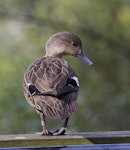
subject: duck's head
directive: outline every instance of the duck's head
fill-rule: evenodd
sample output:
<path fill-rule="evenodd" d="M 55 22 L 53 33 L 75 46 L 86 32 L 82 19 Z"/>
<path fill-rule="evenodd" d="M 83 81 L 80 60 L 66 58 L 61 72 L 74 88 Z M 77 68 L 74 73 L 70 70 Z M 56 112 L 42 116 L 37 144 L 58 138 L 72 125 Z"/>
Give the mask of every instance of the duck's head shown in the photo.
<path fill-rule="evenodd" d="M 44 56 L 53 56 L 62 57 L 64 55 L 71 55 L 76 57 L 81 60 L 87 64 L 91 66 L 92 65 L 94 64 L 84 55 L 82 48 L 82 43 L 79 37 L 76 35 L 70 32 L 59 32 L 55 34 L 50 37 L 46 44 L 46 55 Z"/>

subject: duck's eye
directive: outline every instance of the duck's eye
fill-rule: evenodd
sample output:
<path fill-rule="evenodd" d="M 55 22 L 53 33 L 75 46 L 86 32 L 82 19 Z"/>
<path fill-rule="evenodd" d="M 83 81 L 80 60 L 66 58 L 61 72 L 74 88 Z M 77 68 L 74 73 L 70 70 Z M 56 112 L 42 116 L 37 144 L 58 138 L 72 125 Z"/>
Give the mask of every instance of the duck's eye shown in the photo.
<path fill-rule="evenodd" d="M 77 43 L 75 42 L 71 42 L 72 45 L 77 46 Z"/>

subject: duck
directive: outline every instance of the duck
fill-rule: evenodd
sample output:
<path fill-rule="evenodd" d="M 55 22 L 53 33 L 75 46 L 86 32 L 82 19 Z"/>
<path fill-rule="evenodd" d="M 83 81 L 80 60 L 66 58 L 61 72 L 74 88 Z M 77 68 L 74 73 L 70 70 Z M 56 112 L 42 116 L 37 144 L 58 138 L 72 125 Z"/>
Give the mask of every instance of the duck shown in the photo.
<path fill-rule="evenodd" d="M 66 133 L 67 129 L 68 122 L 71 115 L 75 113 L 77 108 L 77 104 L 79 85 L 78 77 L 72 68 L 69 64 L 63 57 L 63 56 L 68 55 L 74 56 L 75 57 L 82 61 L 86 64 L 92 67 L 93 63 L 86 55 L 85 55 L 82 48 L 82 44 L 81 40 L 78 35 L 75 34 L 71 32 L 65 31 L 61 32 L 59 32 L 52 35 L 47 41 L 45 47 L 45 55 L 40 58 L 36 59 L 33 63 L 29 65 L 25 73 L 24 74 L 23 83 L 23 87 L 24 95 L 26 100 L 36 111 L 40 116 L 42 128 L 42 132 L 38 132 L 38 134 L 43 135 L 62 135 Z M 59 119 L 64 120 L 63 125 L 61 128 L 54 131 L 49 131 L 46 124 L 46 117 L 53 119 Z"/>

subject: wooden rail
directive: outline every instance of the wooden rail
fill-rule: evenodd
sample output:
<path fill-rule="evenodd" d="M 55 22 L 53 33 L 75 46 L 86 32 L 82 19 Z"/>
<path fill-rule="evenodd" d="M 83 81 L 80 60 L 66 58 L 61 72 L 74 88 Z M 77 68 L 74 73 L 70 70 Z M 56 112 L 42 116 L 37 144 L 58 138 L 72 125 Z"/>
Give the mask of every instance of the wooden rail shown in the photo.
<path fill-rule="evenodd" d="M 101 144 L 105 144 L 130 143 L 130 131 L 114 131 L 112 132 L 88 132 L 70 133 L 65 134 L 67 135 L 59 136 L 43 136 L 32 134 L 25 134 L 7 135 L 0 135 L 0 147 L 27 147 L 46 146 L 65 146 L 72 145 L 70 146 L 77 145 L 88 145 Z"/>

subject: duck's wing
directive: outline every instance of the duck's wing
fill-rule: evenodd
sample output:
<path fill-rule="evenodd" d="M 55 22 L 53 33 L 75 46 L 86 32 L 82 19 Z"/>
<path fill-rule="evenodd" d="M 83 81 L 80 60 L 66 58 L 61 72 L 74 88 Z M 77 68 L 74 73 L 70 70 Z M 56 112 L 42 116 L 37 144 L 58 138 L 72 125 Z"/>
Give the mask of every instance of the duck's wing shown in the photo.
<path fill-rule="evenodd" d="M 65 60 L 59 58 L 49 57 L 44 57 L 42 58 L 37 60 L 31 65 L 29 67 L 26 73 L 25 74 L 24 79 L 26 82 L 28 86 L 29 92 L 33 95 L 48 95 L 52 96 L 59 97 L 64 94 L 75 92 L 77 92 L 79 87 L 78 79 L 72 69 Z"/>

